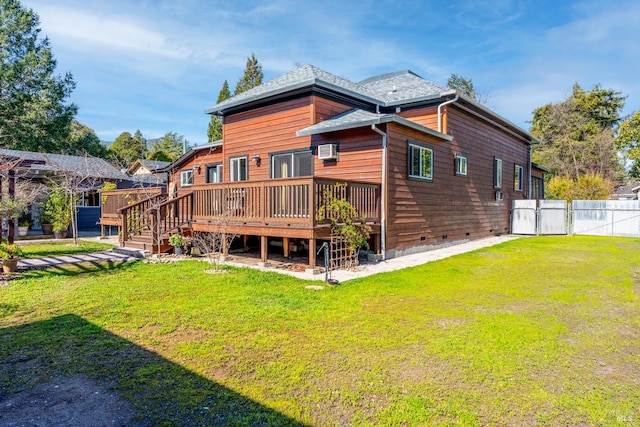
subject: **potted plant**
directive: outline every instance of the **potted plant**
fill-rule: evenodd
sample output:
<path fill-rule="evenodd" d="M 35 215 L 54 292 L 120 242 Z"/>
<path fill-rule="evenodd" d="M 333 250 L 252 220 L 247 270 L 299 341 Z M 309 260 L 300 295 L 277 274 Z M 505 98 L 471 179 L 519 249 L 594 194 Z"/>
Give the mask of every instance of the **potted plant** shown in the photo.
<path fill-rule="evenodd" d="M 44 208 L 44 206 L 40 206 L 37 217 L 37 220 L 41 227 L 42 233 L 46 235 L 53 233 L 53 227 L 51 223 L 51 220 Z"/>
<path fill-rule="evenodd" d="M 169 244 L 174 247 L 174 253 L 178 255 L 183 253 L 183 238 L 181 234 L 172 234 L 169 238 Z"/>
<path fill-rule="evenodd" d="M 20 246 L 16 244 L 10 244 L 4 241 L 0 242 L 0 258 L 2 258 L 2 265 L 4 273 L 11 273 L 17 271 L 17 264 L 19 259 L 23 254 L 22 250 Z"/>
<path fill-rule="evenodd" d="M 18 236 L 23 236 L 21 237 L 27 236 L 31 223 L 28 217 L 28 216 L 23 214 L 18 220 Z"/>
<path fill-rule="evenodd" d="M 67 230 L 71 222 L 71 196 L 65 192 L 64 189 L 58 188 L 53 191 L 48 199 L 44 204 L 44 211 L 50 219 L 55 237 L 56 238 L 66 238 Z"/>

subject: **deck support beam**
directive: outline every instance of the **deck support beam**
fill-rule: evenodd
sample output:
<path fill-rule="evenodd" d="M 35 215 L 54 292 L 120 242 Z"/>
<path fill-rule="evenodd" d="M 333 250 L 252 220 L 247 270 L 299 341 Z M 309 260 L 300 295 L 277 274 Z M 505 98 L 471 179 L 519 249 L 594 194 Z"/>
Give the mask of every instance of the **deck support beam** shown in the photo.
<path fill-rule="evenodd" d="M 308 248 L 309 258 L 309 267 L 310 269 L 314 269 L 316 264 L 316 242 L 315 237 L 311 237 L 309 240 Z"/>
<path fill-rule="evenodd" d="M 268 237 L 263 235 L 261 236 L 260 237 L 260 258 L 263 263 L 267 261 L 268 245 Z"/>
<path fill-rule="evenodd" d="M 283 237 L 283 254 L 285 258 L 289 258 L 290 254 L 290 238 L 288 237 Z"/>

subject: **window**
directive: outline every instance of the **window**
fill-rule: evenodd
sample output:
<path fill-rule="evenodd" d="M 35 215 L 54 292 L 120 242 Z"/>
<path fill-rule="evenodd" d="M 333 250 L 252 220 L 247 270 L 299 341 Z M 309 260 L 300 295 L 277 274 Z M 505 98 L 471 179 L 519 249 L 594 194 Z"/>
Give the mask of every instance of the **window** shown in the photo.
<path fill-rule="evenodd" d="M 408 160 L 409 172 L 409 177 L 429 180 L 433 180 L 433 150 L 427 147 L 410 143 L 409 146 Z"/>
<path fill-rule="evenodd" d="M 502 188 L 502 159 L 495 157 L 494 158 L 494 188 L 498 189 Z"/>
<path fill-rule="evenodd" d="M 245 155 L 245 157 L 230 158 L 230 181 L 243 181 L 248 179 L 248 171 L 247 167 L 248 163 L 248 159 Z"/>
<path fill-rule="evenodd" d="M 544 199 L 544 180 L 541 178 L 533 177 L 532 180 L 532 184 L 531 197 L 533 198 L 540 199 Z"/>
<path fill-rule="evenodd" d="M 313 158 L 310 151 L 306 151 L 304 152 L 300 152 L 277 154 L 272 155 L 272 167 L 271 174 L 273 178 L 283 178 L 305 176 L 311 176 L 313 173 L 312 169 L 313 163 Z"/>
<path fill-rule="evenodd" d="M 455 159 L 455 174 L 459 176 L 466 176 L 467 174 L 467 158 L 465 155 L 461 154 L 456 154 Z"/>
<path fill-rule="evenodd" d="M 208 164 L 206 171 L 206 183 L 218 183 L 222 182 L 222 164 Z"/>
<path fill-rule="evenodd" d="M 523 191 L 523 167 L 519 165 L 515 164 L 514 177 L 514 190 L 517 191 Z"/>
<path fill-rule="evenodd" d="M 181 187 L 189 186 L 193 185 L 193 170 L 191 169 L 186 169 L 188 170 L 184 170 L 180 171 L 180 183 Z"/>

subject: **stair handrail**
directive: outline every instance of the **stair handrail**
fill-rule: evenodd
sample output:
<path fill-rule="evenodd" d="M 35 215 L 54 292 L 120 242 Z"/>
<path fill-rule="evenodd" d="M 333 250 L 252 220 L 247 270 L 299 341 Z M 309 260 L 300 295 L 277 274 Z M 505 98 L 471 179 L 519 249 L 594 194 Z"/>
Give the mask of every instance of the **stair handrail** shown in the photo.
<path fill-rule="evenodd" d="M 131 239 L 132 231 L 130 229 L 128 216 L 130 211 L 134 211 L 146 204 L 152 205 L 147 209 L 143 210 L 137 214 L 137 222 L 141 228 L 147 225 L 146 217 L 148 212 L 153 210 L 157 206 L 153 206 L 160 200 L 166 198 L 166 194 L 160 193 L 162 194 L 152 195 L 144 199 L 130 205 L 125 206 L 117 210 L 121 218 L 121 223 L 120 242 L 123 247 L 125 242 Z"/>

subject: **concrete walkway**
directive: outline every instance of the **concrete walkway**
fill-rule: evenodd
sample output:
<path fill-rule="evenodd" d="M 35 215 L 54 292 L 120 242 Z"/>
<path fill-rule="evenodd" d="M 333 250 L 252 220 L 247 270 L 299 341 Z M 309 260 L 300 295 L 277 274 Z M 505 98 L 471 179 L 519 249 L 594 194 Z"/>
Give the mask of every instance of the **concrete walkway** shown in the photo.
<path fill-rule="evenodd" d="M 362 265 L 354 271 L 339 270 L 331 272 L 331 278 L 341 282 L 384 272 L 397 270 L 447 258 L 456 255 L 495 245 L 522 237 L 513 235 L 503 235 L 484 238 L 428 251 L 395 258 L 375 263 Z M 264 271 L 272 271 L 293 276 L 307 280 L 324 280 L 325 274 L 323 273 L 314 275 L 309 272 L 298 272 L 281 269 L 257 266 L 228 262 L 228 264 L 243 267 L 249 267 Z"/>
<path fill-rule="evenodd" d="M 23 258 L 18 261 L 18 270 L 40 269 L 86 263 L 98 265 L 117 263 L 125 262 L 135 260 L 140 258 L 130 255 L 109 251 L 87 254 L 70 255 L 60 256 L 51 256 L 40 258 L 33 258 L 31 259 Z"/>
<path fill-rule="evenodd" d="M 105 250 L 105 251 L 87 254 L 52 256 L 37 258 L 21 258 L 18 262 L 18 270 L 23 271 L 33 269 L 43 269 L 53 267 L 59 267 L 77 264 L 90 264 L 99 265 L 118 263 L 136 260 L 142 258 L 141 252 L 133 250 L 129 252 L 123 251 L 116 252 L 111 250 Z M 93 233 L 84 235 L 80 234 L 77 239 L 95 242 L 118 244 L 117 237 L 106 239 L 98 239 Z M 23 245 L 51 242 L 59 242 L 62 240 L 48 239 L 40 239 L 38 240 L 21 240 L 16 242 Z M 71 244 L 72 239 L 64 239 Z"/>

